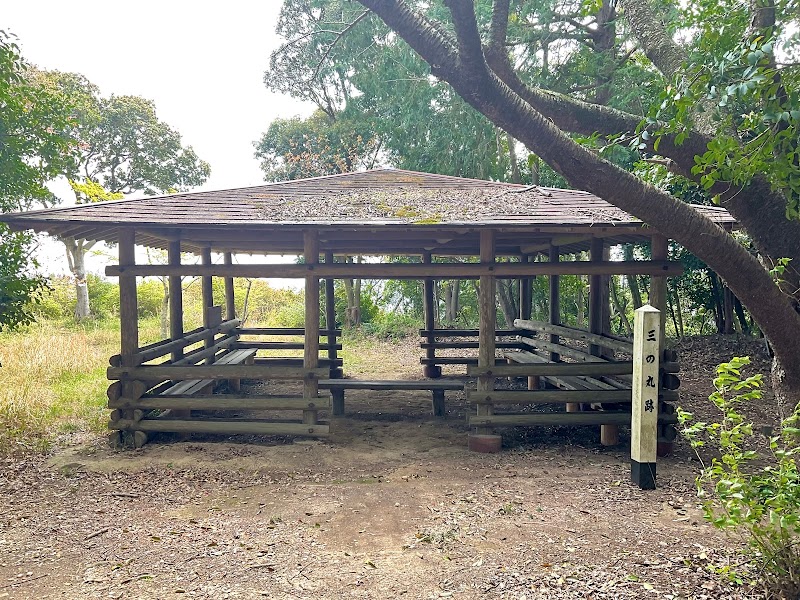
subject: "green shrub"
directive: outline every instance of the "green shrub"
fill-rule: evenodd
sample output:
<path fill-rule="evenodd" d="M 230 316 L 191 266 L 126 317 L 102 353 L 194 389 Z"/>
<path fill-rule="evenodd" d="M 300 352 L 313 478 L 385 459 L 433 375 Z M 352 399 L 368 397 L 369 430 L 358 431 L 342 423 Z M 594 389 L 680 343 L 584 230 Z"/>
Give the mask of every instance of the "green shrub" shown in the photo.
<path fill-rule="evenodd" d="M 160 315 L 161 310 L 164 297 L 164 287 L 160 280 L 154 279 L 152 280 L 146 280 L 140 283 L 137 287 L 138 309 L 138 314 L 140 318 L 152 317 Z"/>
<path fill-rule="evenodd" d="M 87 275 L 87 284 L 88 290 L 90 311 L 91 315 L 97 318 L 105 318 L 116 317 L 119 312 L 119 288 L 118 284 L 93 274 Z"/>
<path fill-rule="evenodd" d="M 276 310 L 270 318 L 269 325 L 275 327 L 304 327 L 305 321 L 305 305 L 301 298 L 300 300 L 285 304 Z"/>
<path fill-rule="evenodd" d="M 401 313 L 393 313 L 381 312 L 370 322 L 362 324 L 362 328 L 364 333 L 375 336 L 381 339 L 398 339 L 418 335 L 417 331 L 422 325 L 421 320 L 409 315 Z"/>
<path fill-rule="evenodd" d="M 727 570 L 723 573 L 739 583 L 745 579 L 764 587 L 768 598 L 800 598 L 800 481 L 796 461 L 800 448 L 800 404 L 792 416 L 783 422 L 780 433 L 769 440 L 769 456 L 762 456 L 752 448 L 753 427 L 740 412 L 741 403 L 760 401 L 763 376 L 759 374 L 742 379 L 741 369 L 750 363 L 749 357 L 734 357 L 730 362 L 719 365 L 714 383 L 715 391 L 709 398 L 722 413 L 721 423 L 691 423 L 692 414 L 678 411 L 684 434 L 696 451 L 706 444 L 719 454 L 709 465 L 704 463 L 697 481 L 699 494 L 703 501 L 705 518 L 716 527 L 741 534 L 747 543 L 748 571 Z"/>

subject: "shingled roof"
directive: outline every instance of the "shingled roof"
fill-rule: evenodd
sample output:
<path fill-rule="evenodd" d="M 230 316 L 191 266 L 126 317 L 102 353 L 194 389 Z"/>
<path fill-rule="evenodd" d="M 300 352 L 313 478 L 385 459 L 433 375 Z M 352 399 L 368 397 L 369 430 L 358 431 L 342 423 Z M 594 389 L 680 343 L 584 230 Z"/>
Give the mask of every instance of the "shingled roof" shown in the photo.
<path fill-rule="evenodd" d="M 309 228 L 389 230 L 423 231 L 427 228 L 435 229 L 496 227 L 569 231 L 577 227 L 618 228 L 621 235 L 644 226 L 638 219 L 587 192 L 477 180 L 394 169 L 377 169 L 369 171 L 289 181 L 236 189 L 176 194 L 2 215 L 0 219 L 16 229 L 32 229 L 53 234 L 115 241 L 120 227 L 136 227 L 138 243 L 162 247 L 172 232 L 186 242 L 188 250 L 194 249 L 195 241 L 218 246 L 216 232 L 232 231 L 270 232 Z M 735 222 L 723 208 L 696 206 L 698 210 L 722 225 L 731 225 Z M 231 238 L 224 245 L 227 250 L 260 251 L 252 244 L 237 248 Z M 292 251 L 287 247 L 270 247 L 265 237 L 264 251 Z M 201 229 L 206 237 L 198 238 Z"/>

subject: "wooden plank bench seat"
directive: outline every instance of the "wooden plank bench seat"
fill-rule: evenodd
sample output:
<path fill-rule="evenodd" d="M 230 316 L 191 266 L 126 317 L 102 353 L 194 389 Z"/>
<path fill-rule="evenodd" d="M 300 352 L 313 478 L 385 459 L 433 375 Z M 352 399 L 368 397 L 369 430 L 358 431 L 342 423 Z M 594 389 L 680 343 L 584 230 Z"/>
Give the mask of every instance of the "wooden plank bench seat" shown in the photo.
<path fill-rule="evenodd" d="M 558 376 L 541 376 L 544 380 L 561 389 L 570 390 L 604 390 L 625 389 L 630 387 L 621 382 L 613 384 L 595 377 L 579 375 L 572 376 L 560 375 Z M 504 358 L 511 361 L 522 364 L 542 364 L 550 362 L 547 359 L 529 351 L 518 351 L 516 352 L 504 352 Z"/>
<path fill-rule="evenodd" d="M 202 393 L 214 385 L 215 380 L 211 379 L 195 379 L 193 380 L 186 380 L 178 382 L 164 390 L 159 394 L 166 396 L 190 396 Z M 216 365 L 229 365 L 252 364 L 257 351 L 254 349 L 232 350 L 215 361 Z M 240 391 L 240 379 L 229 380 L 229 384 L 234 391 Z"/>
<path fill-rule="evenodd" d="M 367 380 L 345 379 L 319 380 L 319 388 L 331 390 L 332 397 L 332 415 L 337 416 L 344 415 L 344 394 L 346 389 L 361 390 L 400 391 L 419 390 L 428 390 L 432 392 L 432 404 L 434 416 L 445 416 L 445 391 L 464 391 L 464 381 L 450 379 L 422 380 Z"/>

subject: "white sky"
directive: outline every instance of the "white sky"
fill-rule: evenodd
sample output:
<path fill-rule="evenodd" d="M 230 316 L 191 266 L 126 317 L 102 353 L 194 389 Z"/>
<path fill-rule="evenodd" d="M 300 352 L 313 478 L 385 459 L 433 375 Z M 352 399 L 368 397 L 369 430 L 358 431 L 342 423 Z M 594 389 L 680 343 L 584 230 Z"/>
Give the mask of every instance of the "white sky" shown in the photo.
<path fill-rule="evenodd" d="M 0 29 L 16 35 L 25 59 L 43 69 L 78 72 L 100 87 L 102 95 L 119 94 L 137 95 L 155 101 L 158 117 L 181 133 L 185 145 L 191 145 L 200 157 L 211 164 L 211 177 L 201 189 L 221 189 L 257 185 L 264 182 L 254 152 L 253 143 L 275 118 L 310 114 L 311 108 L 293 99 L 269 93 L 262 82 L 271 51 L 281 42 L 274 32 L 281 0 L 206 2 L 140 0 L 131 4 L 96 0 L 28 0 L 24 2 L 3 2 Z M 45 242 L 39 256 L 46 272 L 66 272 L 66 262 L 58 245 Z M 91 270 L 97 272 L 108 260 L 91 261 Z M 57 194 L 67 196 L 63 187 L 57 187 Z"/>

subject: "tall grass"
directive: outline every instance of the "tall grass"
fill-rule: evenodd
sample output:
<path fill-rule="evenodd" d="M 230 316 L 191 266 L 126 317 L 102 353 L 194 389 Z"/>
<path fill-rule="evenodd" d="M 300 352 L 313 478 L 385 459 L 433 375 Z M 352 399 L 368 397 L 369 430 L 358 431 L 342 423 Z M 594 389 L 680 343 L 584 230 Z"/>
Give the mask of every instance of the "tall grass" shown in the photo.
<path fill-rule="evenodd" d="M 56 321 L 43 321 L 20 331 L 0 333 L 0 452 L 12 452 L 18 450 L 46 450 L 59 435 L 75 431 L 104 431 L 108 418 L 106 390 L 109 384 L 106 375 L 109 356 L 119 352 L 119 331 L 117 322 L 93 321 L 79 325 Z M 142 344 L 158 338 L 158 324 L 154 319 L 142 323 Z"/>

